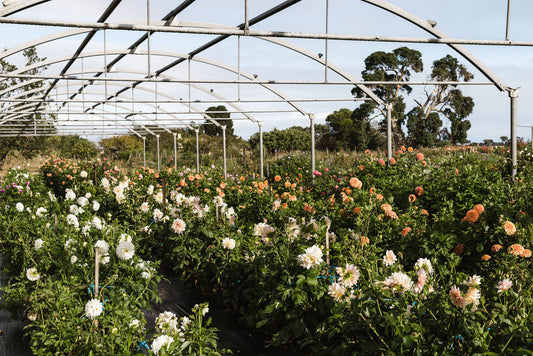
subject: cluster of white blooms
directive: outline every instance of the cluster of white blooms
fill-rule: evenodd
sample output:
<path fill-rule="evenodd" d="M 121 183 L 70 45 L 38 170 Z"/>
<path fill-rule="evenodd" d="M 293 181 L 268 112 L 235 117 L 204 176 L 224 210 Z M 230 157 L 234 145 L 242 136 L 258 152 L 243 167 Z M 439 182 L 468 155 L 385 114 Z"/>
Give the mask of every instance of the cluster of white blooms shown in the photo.
<path fill-rule="evenodd" d="M 100 206 L 101 205 L 97 202 L 99 201 L 94 200 L 93 203 L 92 208 L 94 212 L 95 210 L 95 212 L 99 210 Z"/>
<path fill-rule="evenodd" d="M 96 216 L 94 216 L 91 222 L 91 226 L 99 230 L 103 230 L 102 229 L 104 225 L 103 221 L 98 217 Z"/>
<path fill-rule="evenodd" d="M 79 208 L 76 204 L 72 204 L 69 208 L 69 212 L 72 214 L 77 216 L 78 215 L 82 213 L 83 213 L 84 210 L 80 207 Z"/>
<path fill-rule="evenodd" d="M 152 195 L 154 191 L 154 187 L 153 185 L 149 185 L 147 188 L 146 194 L 148 195 Z"/>
<path fill-rule="evenodd" d="M 153 340 L 151 347 L 152 353 L 153 351 L 155 355 L 159 355 L 161 349 L 165 348 L 166 351 L 170 350 L 169 349 L 170 344 L 174 343 L 174 338 L 168 335 L 161 335 L 159 336 Z"/>
<path fill-rule="evenodd" d="M 95 299 L 91 299 L 85 306 L 85 314 L 89 319 L 93 320 L 102 314 L 103 310 L 103 306 L 101 302 L 99 300 Z"/>
<path fill-rule="evenodd" d="M 323 255 L 322 251 L 317 245 L 313 245 L 313 246 L 306 248 L 305 253 L 298 255 L 298 262 L 303 268 L 310 269 L 320 265 L 323 261 L 322 257 Z"/>
<path fill-rule="evenodd" d="M 84 207 L 88 204 L 89 200 L 84 196 L 79 197 L 76 201 L 77 203 L 80 207 Z"/>
<path fill-rule="evenodd" d="M 101 184 L 104 189 L 105 189 L 106 193 L 109 192 L 110 188 L 110 184 L 109 180 L 105 177 L 101 179 Z"/>
<path fill-rule="evenodd" d="M 23 212 L 24 210 L 24 205 L 22 203 L 18 202 L 19 203 L 16 203 L 15 207 L 18 212 Z"/>
<path fill-rule="evenodd" d="M 164 334 L 174 333 L 178 331 L 177 322 L 177 318 L 175 314 L 169 311 L 164 312 L 159 314 L 155 321 L 156 331 L 160 333 L 166 333 Z"/>
<path fill-rule="evenodd" d="M 122 234 L 119 240 L 119 244 L 116 248 L 116 252 L 117 256 L 118 257 L 122 260 L 127 260 L 131 259 L 134 255 L 135 251 L 135 247 L 131 241 L 131 237 L 125 234 Z"/>
<path fill-rule="evenodd" d="M 38 207 L 40 208 L 37 208 L 36 212 L 36 216 L 40 217 L 40 218 L 44 217 L 47 212 L 47 209 L 43 207 Z"/>
<path fill-rule="evenodd" d="M 150 279 L 155 272 L 155 270 L 154 268 L 150 266 L 150 262 L 141 260 L 139 261 L 141 262 L 137 263 L 136 268 L 140 269 L 142 278 L 146 279 Z"/>
<path fill-rule="evenodd" d="M 67 188 L 66 191 L 65 195 L 65 199 L 68 200 L 74 201 L 76 199 L 76 195 L 74 191 L 71 189 Z"/>
<path fill-rule="evenodd" d="M 77 228 L 79 227 L 79 223 L 77 218 L 76 215 L 72 214 L 68 214 L 66 220 L 69 225 L 73 225 L 76 229 Z"/>
<path fill-rule="evenodd" d="M 236 243 L 234 239 L 226 237 L 222 241 L 222 246 L 227 249 L 229 249 L 231 250 L 235 248 Z"/>
<path fill-rule="evenodd" d="M 394 293 L 399 293 L 403 294 L 408 291 L 412 291 L 413 287 L 413 282 L 409 276 L 404 273 L 400 272 L 395 272 L 384 281 L 384 285 L 388 286 Z"/>

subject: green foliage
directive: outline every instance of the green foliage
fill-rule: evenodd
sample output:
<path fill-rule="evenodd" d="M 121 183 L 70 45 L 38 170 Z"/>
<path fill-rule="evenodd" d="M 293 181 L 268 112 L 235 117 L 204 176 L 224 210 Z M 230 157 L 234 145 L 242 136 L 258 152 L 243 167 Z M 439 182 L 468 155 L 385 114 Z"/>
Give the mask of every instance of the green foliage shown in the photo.
<path fill-rule="evenodd" d="M 263 143 L 265 150 L 272 153 L 277 152 L 285 152 L 297 150 L 310 150 L 311 142 L 310 128 L 303 128 L 299 126 L 294 126 L 287 129 L 279 130 L 275 128 L 271 131 L 263 133 Z M 254 133 L 248 141 L 251 147 L 255 149 L 259 149 L 259 133 Z"/>
<path fill-rule="evenodd" d="M 203 126 L 204 133 L 210 136 L 221 136 L 223 131 L 221 126 L 226 126 L 226 135 L 233 135 L 234 131 L 233 126 L 233 122 L 230 118 L 230 114 L 224 105 L 217 106 L 212 106 L 206 109 L 206 114 L 210 117 L 216 120 L 220 126 L 216 125 L 211 122 L 210 120 L 206 120 Z"/>

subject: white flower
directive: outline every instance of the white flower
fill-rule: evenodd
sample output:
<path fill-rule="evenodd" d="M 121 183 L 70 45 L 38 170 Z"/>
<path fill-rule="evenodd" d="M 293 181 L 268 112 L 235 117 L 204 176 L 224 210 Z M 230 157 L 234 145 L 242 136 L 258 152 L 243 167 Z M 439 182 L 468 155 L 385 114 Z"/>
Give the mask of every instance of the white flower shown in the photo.
<path fill-rule="evenodd" d="M 101 230 L 103 228 L 103 224 L 101 219 L 99 217 L 95 216 L 96 217 L 93 217 L 91 224 L 94 228 Z"/>
<path fill-rule="evenodd" d="M 140 326 L 140 321 L 138 319 L 134 319 L 130 322 L 129 327 L 132 328 L 136 328 Z"/>
<path fill-rule="evenodd" d="M 469 279 L 464 281 L 463 284 L 471 288 L 473 288 L 479 286 L 481 282 L 481 277 L 477 275 L 474 275 L 469 278 Z"/>
<path fill-rule="evenodd" d="M 509 289 L 513 284 L 513 282 L 509 279 L 508 278 L 498 282 L 497 288 L 499 293 L 503 292 Z"/>
<path fill-rule="evenodd" d="M 93 202 L 92 208 L 94 212 L 95 210 L 95 212 L 99 210 L 100 206 L 100 205 L 95 199 Z"/>
<path fill-rule="evenodd" d="M 107 191 L 110 187 L 110 184 L 108 179 L 104 177 L 103 179 L 102 177 L 101 183 L 102 187 Z"/>
<path fill-rule="evenodd" d="M 53 202 L 57 200 L 57 199 L 54 194 L 50 191 L 48 191 L 48 195 L 50 200 L 51 201 Z"/>
<path fill-rule="evenodd" d="M 85 170 L 84 170 L 80 172 L 80 177 L 83 178 L 87 178 L 88 174 Z"/>
<path fill-rule="evenodd" d="M 148 212 L 150 207 L 148 202 L 143 202 L 140 207 L 140 210 L 145 213 Z"/>
<path fill-rule="evenodd" d="M 174 232 L 178 234 L 184 232 L 186 228 L 186 223 L 182 220 L 178 218 L 174 220 L 171 226 Z"/>
<path fill-rule="evenodd" d="M 79 206 L 83 207 L 87 205 L 89 201 L 88 200 L 86 197 L 82 196 L 77 199 L 77 202 Z"/>
<path fill-rule="evenodd" d="M 73 214 L 68 214 L 66 219 L 68 224 L 72 225 L 77 228 L 79 227 L 79 223 L 77 217 Z"/>
<path fill-rule="evenodd" d="M 350 287 L 354 286 L 357 282 L 360 276 L 360 273 L 355 265 L 351 264 L 347 264 L 344 270 L 338 266 L 336 270 L 339 275 L 339 282 L 341 282 L 344 286 L 345 287 Z"/>
<path fill-rule="evenodd" d="M 93 320 L 102 314 L 103 310 L 103 306 L 101 302 L 99 300 L 95 299 L 91 299 L 85 306 L 85 314 L 89 319 Z"/>
<path fill-rule="evenodd" d="M 93 195 L 89 192 L 88 191 L 85 195 L 86 200 L 87 199 L 90 199 L 92 196 Z"/>
<path fill-rule="evenodd" d="M 69 211 L 71 214 L 78 215 L 80 212 L 80 208 L 76 205 L 74 204 L 70 206 Z"/>
<path fill-rule="evenodd" d="M 426 270 L 429 274 L 432 274 L 433 272 L 433 268 L 430 260 L 426 258 L 419 258 L 415 264 L 415 270 L 418 270 L 422 268 Z"/>
<path fill-rule="evenodd" d="M 76 197 L 76 195 L 73 190 L 67 188 L 66 191 L 66 192 L 65 196 L 66 200 L 74 200 Z"/>
<path fill-rule="evenodd" d="M 319 265 L 323 262 L 322 258 L 323 254 L 321 250 L 317 245 L 312 245 L 314 246 L 309 247 L 305 250 L 305 254 L 298 255 L 298 261 L 301 266 L 308 269 L 315 267 Z"/>
<path fill-rule="evenodd" d="M 165 312 L 158 314 L 160 315 L 156 318 L 155 323 L 156 331 L 162 333 L 171 333 L 177 331 L 177 318 L 175 314 L 169 311 L 165 311 Z"/>
<path fill-rule="evenodd" d="M 89 236 L 90 228 L 91 230 L 91 225 L 89 224 L 85 224 L 81 230 L 81 234 L 84 236 L 88 237 Z"/>
<path fill-rule="evenodd" d="M 153 340 L 151 347 L 152 352 L 154 352 L 154 354 L 158 355 L 160 351 L 164 346 L 166 350 L 168 350 L 170 343 L 171 345 L 174 341 L 173 337 L 166 335 L 161 335 L 159 336 Z"/>
<path fill-rule="evenodd" d="M 36 251 L 40 250 L 44 242 L 43 240 L 39 238 L 40 239 L 35 240 L 34 245 L 34 247 Z"/>
<path fill-rule="evenodd" d="M 40 274 L 38 272 L 36 268 L 32 267 L 27 269 L 26 274 L 27 279 L 31 281 L 36 281 L 40 278 Z"/>
<path fill-rule="evenodd" d="M 389 277 L 384 281 L 384 284 L 390 287 L 393 292 L 405 293 L 407 291 L 411 291 L 413 287 L 413 283 L 409 276 L 401 272 L 395 272 Z"/>
<path fill-rule="evenodd" d="M 132 258 L 134 256 L 135 248 L 132 242 L 127 240 L 121 240 L 116 248 L 116 253 L 118 257 L 122 260 L 128 260 Z"/>
<path fill-rule="evenodd" d="M 147 192 L 146 190 L 147 195 L 152 195 L 154 190 L 154 186 L 153 185 L 149 185 L 147 188 Z"/>
<path fill-rule="evenodd" d="M 235 240 L 227 237 L 222 240 L 222 246 L 227 249 L 229 249 L 231 250 L 235 248 Z"/>
<path fill-rule="evenodd" d="M 154 208 L 153 215 L 154 221 L 158 221 L 162 219 L 164 215 L 163 212 L 156 208 L 155 210 Z"/>
<path fill-rule="evenodd" d="M 162 191 L 158 191 L 154 196 L 154 200 L 159 203 L 162 203 L 163 201 L 163 195 Z"/>
<path fill-rule="evenodd" d="M 109 255 L 107 254 L 100 256 L 100 260 L 99 262 L 104 265 L 108 263 L 109 263 L 110 259 Z"/>
<path fill-rule="evenodd" d="M 15 207 L 18 212 L 23 212 L 24 210 L 24 205 L 22 203 L 18 202 Z"/>
<path fill-rule="evenodd" d="M 47 209 L 43 207 L 39 207 L 36 211 L 36 216 L 40 217 L 40 218 L 44 217 L 47 211 Z"/>
<path fill-rule="evenodd" d="M 106 255 L 107 254 L 109 249 L 109 245 L 106 241 L 102 240 L 98 240 L 95 244 L 95 248 L 97 248 L 99 249 L 101 254 L 104 255 Z"/>
<path fill-rule="evenodd" d="M 345 293 L 345 288 L 342 284 L 335 282 L 330 285 L 328 289 L 328 293 L 336 302 L 340 302 L 342 299 Z"/>
<path fill-rule="evenodd" d="M 76 255 L 72 255 L 71 258 L 71 264 L 73 264 L 77 262 L 78 260 L 77 256 Z"/>
<path fill-rule="evenodd" d="M 385 266 L 389 266 L 393 264 L 397 261 L 397 258 L 392 250 L 387 250 L 383 258 L 383 263 L 384 261 Z"/>
<path fill-rule="evenodd" d="M 116 196 L 123 195 L 124 193 L 124 189 L 120 184 L 118 185 L 117 186 L 113 188 L 113 192 Z"/>
<path fill-rule="evenodd" d="M 65 243 L 64 247 L 66 251 L 70 251 L 72 247 L 73 250 L 74 249 L 71 245 L 76 241 L 72 239 L 68 239 Z"/>
<path fill-rule="evenodd" d="M 219 196 L 215 196 L 217 197 L 214 197 L 213 202 L 215 205 L 216 206 L 222 206 L 224 204 L 223 199 L 223 198 Z"/>

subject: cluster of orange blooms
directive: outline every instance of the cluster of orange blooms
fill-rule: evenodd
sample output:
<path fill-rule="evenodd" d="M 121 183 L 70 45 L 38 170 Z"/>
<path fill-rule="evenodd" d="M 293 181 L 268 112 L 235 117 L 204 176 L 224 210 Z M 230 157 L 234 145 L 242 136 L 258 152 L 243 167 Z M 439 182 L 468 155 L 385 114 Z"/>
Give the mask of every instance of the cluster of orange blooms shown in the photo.
<path fill-rule="evenodd" d="M 524 258 L 528 258 L 532 256 L 532 252 L 530 249 L 526 249 L 521 245 L 516 243 L 511 245 L 507 248 L 507 252 L 512 255 L 517 256 Z M 496 253 L 502 250 L 503 246 L 499 244 L 494 244 L 491 248 L 491 253 Z M 484 261 L 487 261 L 491 259 L 491 256 L 487 254 L 484 254 L 481 259 Z"/>
<path fill-rule="evenodd" d="M 483 205 L 481 204 L 477 204 L 470 210 L 468 210 L 465 216 L 461 221 L 462 222 L 468 221 L 471 224 L 477 222 L 480 216 L 484 211 L 485 210 Z"/>

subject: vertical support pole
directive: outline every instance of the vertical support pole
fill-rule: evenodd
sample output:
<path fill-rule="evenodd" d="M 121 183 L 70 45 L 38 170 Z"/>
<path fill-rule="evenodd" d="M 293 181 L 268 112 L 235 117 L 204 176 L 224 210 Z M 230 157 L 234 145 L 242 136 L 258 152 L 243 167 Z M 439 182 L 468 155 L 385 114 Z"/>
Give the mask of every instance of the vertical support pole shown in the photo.
<path fill-rule="evenodd" d="M 156 135 L 157 151 L 157 170 L 159 173 L 160 169 L 160 140 L 160 135 L 158 134 Z"/>
<path fill-rule="evenodd" d="M 223 136 L 223 164 L 224 180 L 226 179 L 227 175 L 226 155 L 226 127 L 224 124 L 222 127 L 221 125 Z"/>
<path fill-rule="evenodd" d="M 315 176 L 314 173 L 316 169 L 315 164 L 315 158 L 316 160 L 315 153 L 315 132 L 314 121 L 315 117 L 314 114 L 309 114 L 310 123 L 311 139 L 311 168 L 313 181 Z"/>
<path fill-rule="evenodd" d="M 325 72 L 325 77 L 324 81 L 327 82 L 328 62 L 328 39 L 326 39 L 325 42 L 325 64 L 324 68 Z M 325 10 L 326 16 L 326 34 L 328 34 L 329 26 L 329 0 L 326 0 L 326 12 Z"/>
<path fill-rule="evenodd" d="M 263 179 L 264 177 L 264 159 L 263 140 L 263 121 L 259 121 L 258 123 L 259 127 L 259 134 L 260 154 L 260 178 Z"/>
<path fill-rule="evenodd" d="M 196 160 L 197 166 L 196 170 L 198 174 L 199 172 L 199 166 L 200 168 L 199 159 L 199 129 L 195 129 L 196 139 Z"/>
<path fill-rule="evenodd" d="M 151 76 L 151 46 L 150 35 L 150 31 L 147 31 L 147 49 L 148 53 L 147 60 L 147 75 L 149 79 Z M 147 24 L 149 27 L 150 23 L 150 4 L 149 0 L 147 0 Z"/>
<path fill-rule="evenodd" d="M 506 29 L 506 33 L 505 40 L 508 41 L 509 41 L 509 36 L 510 20 L 510 16 L 511 0 L 508 0 L 507 9 L 507 14 Z"/>
<path fill-rule="evenodd" d="M 238 80 L 237 86 L 238 92 L 238 101 L 240 101 L 240 81 L 241 77 L 240 73 L 240 56 L 241 52 L 240 50 L 241 38 L 242 37 L 238 36 L 238 64 L 237 80 Z"/>
<path fill-rule="evenodd" d="M 387 157 L 389 163 L 392 157 L 392 108 L 392 104 L 388 103 L 386 104 L 387 124 L 387 135 L 386 133 L 387 139 Z"/>
<path fill-rule="evenodd" d="M 146 168 L 146 137 L 144 136 L 142 137 L 143 143 L 143 168 Z"/>
<path fill-rule="evenodd" d="M 34 112 L 33 116 L 34 126 L 34 135 L 37 135 L 36 124 L 36 115 Z"/>
<path fill-rule="evenodd" d="M 513 181 L 517 173 L 517 119 L 516 102 L 518 95 L 518 89 L 509 89 L 509 96 L 511 100 L 510 106 L 511 116 L 511 149 L 512 169 L 511 174 Z"/>
<path fill-rule="evenodd" d="M 174 169 L 177 169 L 177 134 L 175 133 L 173 133 L 174 145 Z"/>
<path fill-rule="evenodd" d="M 533 147 L 533 127 L 531 127 L 531 139 L 532 149 Z"/>
<path fill-rule="evenodd" d="M 244 31 L 245 35 L 248 35 L 249 33 L 249 17 L 248 4 L 248 0 L 245 0 L 245 20 L 244 25 L 245 23 Z"/>

